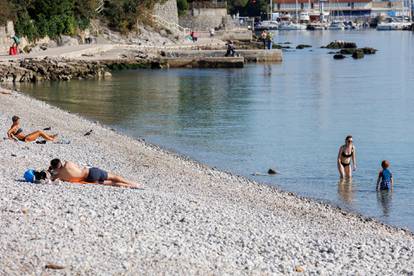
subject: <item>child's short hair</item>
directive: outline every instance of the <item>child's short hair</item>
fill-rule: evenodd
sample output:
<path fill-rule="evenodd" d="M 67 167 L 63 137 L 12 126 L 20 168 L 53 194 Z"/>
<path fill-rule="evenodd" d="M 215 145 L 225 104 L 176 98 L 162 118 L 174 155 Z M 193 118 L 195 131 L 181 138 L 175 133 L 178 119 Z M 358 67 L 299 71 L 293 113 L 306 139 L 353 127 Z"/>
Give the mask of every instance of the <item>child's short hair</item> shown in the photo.
<path fill-rule="evenodd" d="M 387 169 L 390 165 L 389 161 L 385 160 L 384 159 L 381 163 L 381 167 L 384 169 Z"/>

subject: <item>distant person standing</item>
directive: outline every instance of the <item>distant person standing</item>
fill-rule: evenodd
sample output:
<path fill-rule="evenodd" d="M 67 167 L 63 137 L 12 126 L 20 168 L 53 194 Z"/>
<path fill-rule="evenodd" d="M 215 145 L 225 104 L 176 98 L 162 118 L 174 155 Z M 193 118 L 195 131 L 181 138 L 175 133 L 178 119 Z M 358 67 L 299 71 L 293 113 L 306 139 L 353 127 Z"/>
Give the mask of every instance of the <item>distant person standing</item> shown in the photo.
<path fill-rule="evenodd" d="M 267 49 L 267 34 L 266 30 L 263 30 L 261 34 L 261 41 L 262 39 L 264 49 Z"/>
<path fill-rule="evenodd" d="M 337 160 L 338 171 L 340 176 L 340 178 L 348 178 L 348 179 L 352 178 L 352 170 L 354 170 L 355 172 L 356 168 L 356 152 L 355 147 L 353 143 L 353 138 L 350 134 L 349 136 L 347 136 L 345 140 L 345 144 L 340 147 L 339 150 Z M 351 161 L 352 163 L 352 169 L 351 168 Z"/>
<path fill-rule="evenodd" d="M 198 38 L 197 39 L 197 35 L 196 32 L 192 31 L 191 31 L 190 35 L 191 37 L 193 42 L 196 42 Z"/>
<path fill-rule="evenodd" d="M 87 44 L 91 44 L 92 42 L 91 34 L 90 33 L 89 29 L 87 29 L 84 31 L 85 37 L 85 43 Z"/>
<path fill-rule="evenodd" d="M 20 44 L 20 39 L 19 37 L 15 35 L 15 36 L 12 37 L 12 41 L 13 41 L 12 47 L 18 47 Z"/>
<path fill-rule="evenodd" d="M 267 47 L 270 51 L 272 49 L 273 39 L 273 34 L 271 32 L 267 32 L 267 38 L 266 36 L 267 40 Z"/>
<path fill-rule="evenodd" d="M 15 35 L 11 37 L 12 43 L 12 45 L 9 50 L 9 55 L 17 55 L 19 54 L 19 50 L 20 38 Z"/>
<path fill-rule="evenodd" d="M 388 169 L 390 165 L 389 161 L 385 160 L 384 159 L 381 163 L 381 166 L 382 168 L 379 173 L 377 180 L 376 190 L 378 191 L 383 190 L 393 190 L 394 180 L 393 181 L 393 176 L 390 170 Z"/>

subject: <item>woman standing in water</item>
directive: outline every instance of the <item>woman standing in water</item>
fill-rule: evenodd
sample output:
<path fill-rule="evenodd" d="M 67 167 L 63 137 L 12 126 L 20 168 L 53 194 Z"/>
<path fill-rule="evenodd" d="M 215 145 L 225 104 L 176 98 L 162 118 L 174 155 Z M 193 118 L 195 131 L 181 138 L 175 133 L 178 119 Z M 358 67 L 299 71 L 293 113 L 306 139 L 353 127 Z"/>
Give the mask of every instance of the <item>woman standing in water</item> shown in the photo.
<path fill-rule="evenodd" d="M 339 172 L 340 178 L 352 178 L 351 162 L 352 160 L 352 164 L 353 170 L 356 170 L 356 152 L 355 148 L 353 144 L 353 139 L 351 135 L 348 135 L 345 140 L 345 144 L 340 147 L 339 149 L 337 161 L 338 170 Z"/>

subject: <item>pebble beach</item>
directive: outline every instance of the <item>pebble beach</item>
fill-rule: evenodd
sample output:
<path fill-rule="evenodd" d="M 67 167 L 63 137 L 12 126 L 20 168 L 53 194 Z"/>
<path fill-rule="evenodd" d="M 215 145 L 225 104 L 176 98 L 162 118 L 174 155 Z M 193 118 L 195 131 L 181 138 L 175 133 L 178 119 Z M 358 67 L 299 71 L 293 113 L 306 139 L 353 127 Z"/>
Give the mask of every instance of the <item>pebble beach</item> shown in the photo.
<path fill-rule="evenodd" d="M 0 275 L 283 275 L 297 274 L 312 275 L 414 275 L 414 235 L 409 231 L 385 225 L 372 219 L 344 211 L 333 206 L 308 199 L 225 172 L 220 171 L 141 140 L 133 139 L 101 125 L 16 92 L 0 88 L 0 180 Z M 85 166 L 96 166 L 145 185 L 145 190 L 136 190 L 87 184 L 81 185 L 68 183 L 50 184 L 25 184 L 22 175 L 27 168 L 46 169 L 53 158 L 72 161 Z M 51 126 L 50 133 L 58 133 L 60 143 L 41 144 L 16 142 L 6 139 L 12 115 L 19 115 L 25 133 Z M 91 135 L 83 136 L 91 130 Z"/>

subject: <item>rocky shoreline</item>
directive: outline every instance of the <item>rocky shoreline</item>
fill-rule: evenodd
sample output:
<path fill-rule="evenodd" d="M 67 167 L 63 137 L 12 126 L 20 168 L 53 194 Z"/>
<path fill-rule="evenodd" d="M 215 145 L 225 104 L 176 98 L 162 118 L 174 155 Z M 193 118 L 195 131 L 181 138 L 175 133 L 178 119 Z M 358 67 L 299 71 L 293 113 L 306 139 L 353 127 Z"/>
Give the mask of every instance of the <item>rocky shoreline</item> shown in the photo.
<path fill-rule="evenodd" d="M 0 83 L 5 83 L 50 81 L 67 81 L 73 79 L 89 79 L 111 77 L 111 71 L 118 70 L 144 68 L 158 69 L 182 67 L 191 68 L 242 68 L 246 62 L 282 62 L 282 54 L 280 50 L 265 51 L 261 49 L 240 50 L 237 57 L 225 57 L 226 52 L 224 44 L 189 46 L 182 45 L 175 47 L 147 48 L 131 45 L 86 45 L 56 48 L 52 48 L 42 52 L 10 58 L 0 58 Z"/>
<path fill-rule="evenodd" d="M 48 143 L 44 145 L 18 143 L 7 140 L 0 140 L 0 191 L 2 195 L 0 199 L 0 275 L 56 273 L 58 268 L 59 274 L 99 275 L 128 274 L 230 274 L 248 275 L 293 274 L 300 272 L 310 275 L 320 274 L 363 275 L 412 275 L 414 271 L 414 236 L 411 232 L 392 227 L 307 199 L 227 173 L 219 171 L 144 142 L 121 135 L 105 127 L 15 92 L 0 94 L 0 127 L 5 135 L 12 114 L 21 115 L 23 128 L 29 131 L 49 126 L 70 144 Z M 98 166 L 144 184 L 147 190 L 141 191 L 91 185 L 77 185 L 65 183 L 58 185 L 31 185 L 21 181 L 24 170 L 28 168 L 44 168 L 53 156 L 91 166 Z M 93 129 L 92 135 L 82 136 L 89 129 Z"/>

